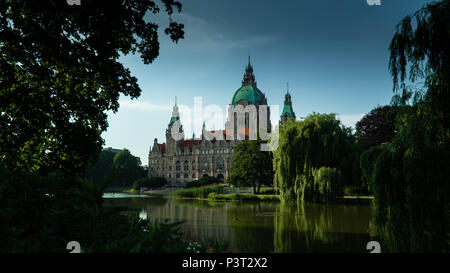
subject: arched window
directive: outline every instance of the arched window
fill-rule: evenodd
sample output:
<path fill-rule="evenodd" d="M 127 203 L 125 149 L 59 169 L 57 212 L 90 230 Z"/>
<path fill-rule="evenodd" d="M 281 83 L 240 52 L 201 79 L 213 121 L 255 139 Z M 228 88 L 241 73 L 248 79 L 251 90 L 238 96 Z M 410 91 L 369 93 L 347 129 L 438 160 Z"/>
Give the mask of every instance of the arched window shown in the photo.
<path fill-rule="evenodd" d="M 184 175 L 184 179 L 188 179 L 188 174 L 186 172 Z"/>
<path fill-rule="evenodd" d="M 205 161 L 203 161 L 202 165 L 203 169 L 209 169 L 209 163 L 206 159 Z"/>
<path fill-rule="evenodd" d="M 190 162 L 186 161 L 184 163 L 184 171 L 188 171 L 189 169 L 189 163 Z"/>
<path fill-rule="evenodd" d="M 176 171 L 180 171 L 181 169 L 180 165 L 180 161 L 177 161 L 176 164 Z"/>
<path fill-rule="evenodd" d="M 223 170 L 224 168 L 224 162 L 223 158 L 219 158 L 216 163 L 216 166 L 218 170 Z"/>
<path fill-rule="evenodd" d="M 192 161 L 192 170 L 195 170 L 195 161 Z"/>
<path fill-rule="evenodd" d="M 177 180 L 179 177 L 180 179 L 180 174 L 178 172 L 176 175 Z"/>

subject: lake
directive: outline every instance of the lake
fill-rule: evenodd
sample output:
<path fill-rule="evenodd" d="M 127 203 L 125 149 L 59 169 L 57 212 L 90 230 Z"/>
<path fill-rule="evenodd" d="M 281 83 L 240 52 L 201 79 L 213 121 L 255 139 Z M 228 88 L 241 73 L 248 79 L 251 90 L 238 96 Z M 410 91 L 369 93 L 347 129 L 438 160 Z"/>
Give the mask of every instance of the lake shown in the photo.
<path fill-rule="evenodd" d="M 163 221 L 184 221 L 181 228 L 185 238 L 194 241 L 206 241 L 210 239 L 227 243 L 233 252 L 249 252 L 254 253 L 279 252 L 283 253 L 288 252 L 367 252 L 366 245 L 370 240 L 369 229 L 372 209 L 370 205 L 308 205 L 300 206 L 266 202 L 246 203 L 232 202 L 220 203 L 201 200 L 181 199 L 162 196 L 129 195 L 120 193 L 110 194 L 104 194 L 106 206 L 124 207 L 128 213 L 136 213 L 142 218 Z"/>

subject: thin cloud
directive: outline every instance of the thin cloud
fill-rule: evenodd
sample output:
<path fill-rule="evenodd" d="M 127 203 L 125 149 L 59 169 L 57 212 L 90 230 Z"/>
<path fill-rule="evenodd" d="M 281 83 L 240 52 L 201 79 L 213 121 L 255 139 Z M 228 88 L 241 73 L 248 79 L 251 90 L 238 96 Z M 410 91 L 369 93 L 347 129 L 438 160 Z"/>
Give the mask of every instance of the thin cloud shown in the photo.
<path fill-rule="evenodd" d="M 148 102 L 142 101 L 130 101 L 122 100 L 118 102 L 120 103 L 120 107 L 121 108 L 144 111 L 157 112 L 170 112 L 172 107 L 170 105 L 158 104 L 153 104 Z"/>
<path fill-rule="evenodd" d="M 201 18 L 196 17 L 186 13 L 181 13 L 176 16 L 176 20 L 184 24 L 185 24 L 185 38 L 180 43 L 189 48 L 199 50 L 218 50 L 222 51 L 225 50 L 246 49 L 274 43 L 280 40 L 280 37 L 276 35 L 252 36 L 247 36 L 244 38 L 236 37 L 232 37 L 222 32 L 221 31 L 219 26 L 213 23 L 207 21 Z"/>

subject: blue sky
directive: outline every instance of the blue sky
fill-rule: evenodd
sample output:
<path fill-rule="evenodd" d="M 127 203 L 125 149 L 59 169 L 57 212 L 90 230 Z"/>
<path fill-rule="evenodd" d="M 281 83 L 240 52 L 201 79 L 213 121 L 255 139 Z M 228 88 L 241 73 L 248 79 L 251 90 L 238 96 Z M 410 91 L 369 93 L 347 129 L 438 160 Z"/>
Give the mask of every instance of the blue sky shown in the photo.
<path fill-rule="evenodd" d="M 161 32 L 169 21 L 166 15 L 158 15 L 147 19 L 160 24 L 160 55 L 151 65 L 144 65 L 138 56 L 126 55 L 120 59 L 137 78 L 142 90 L 141 98 L 132 101 L 127 97 L 120 97 L 121 107 L 117 113 L 108 113 L 109 129 L 102 135 L 105 140 L 105 147 L 126 148 L 141 159 L 142 165 L 147 165 L 147 155 L 155 137 L 161 143 L 165 141 L 165 130 L 170 119 L 172 106 L 176 95 L 179 104 L 193 106 L 195 97 L 202 97 L 204 107 L 211 104 L 220 105 L 224 112 L 235 91 L 240 87 L 248 54 L 250 53 L 258 86 L 266 95 L 269 105 L 280 105 L 281 111 L 288 81 L 296 117 L 304 117 L 312 112 L 337 113 L 345 125 L 352 126 L 366 113 L 376 106 L 388 104 L 392 96 L 392 80 L 388 71 L 389 45 L 397 23 L 405 16 L 412 13 L 430 1 L 420 0 L 381 0 L 381 6 L 369 6 L 365 0 L 286 0 L 276 1 L 254 0 L 180 0 L 184 6 L 182 12 L 173 16 L 176 21 L 185 24 L 185 39 L 176 44 Z"/>

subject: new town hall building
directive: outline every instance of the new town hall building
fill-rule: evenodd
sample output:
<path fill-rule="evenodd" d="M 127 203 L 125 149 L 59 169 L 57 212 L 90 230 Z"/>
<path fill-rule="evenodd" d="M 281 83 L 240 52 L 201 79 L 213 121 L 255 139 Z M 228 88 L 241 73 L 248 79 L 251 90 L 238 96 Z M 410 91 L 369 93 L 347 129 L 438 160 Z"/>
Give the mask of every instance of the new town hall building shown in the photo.
<path fill-rule="evenodd" d="M 161 144 L 156 138 L 149 152 L 148 177 L 157 176 L 165 177 L 172 186 L 180 186 L 189 181 L 196 180 L 204 176 L 213 176 L 220 180 L 225 181 L 229 174 L 234 155 L 233 147 L 243 140 L 237 140 L 237 122 L 233 123 L 235 130 L 206 131 L 203 123 L 203 134 L 210 133 L 208 138 L 203 137 L 203 135 L 199 138 L 184 139 L 184 134 L 182 139 L 177 141 L 172 136 L 172 127 L 180 122 L 178 107 L 175 103 L 170 121 L 166 130 L 166 142 Z M 234 93 L 230 106 L 235 107 L 239 105 L 245 107 L 249 105 L 254 105 L 258 110 L 260 105 L 264 105 L 268 107 L 266 96 L 262 91 L 258 89 L 253 70 L 249 57 L 241 87 Z M 282 115 L 281 113 L 280 125 L 289 118 L 295 118 L 295 114 L 292 107 L 291 96 L 287 90 Z M 241 133 L 248 138 L 249 128 L 248 116 L 246 116 L 245 123 L 245 130 Z M 271 128 L 270 117 L 270 108 L 267 113 L 268 132 Z M 236 117 L 233 113 L 229 113 L 227 123 L 230 123 L 230 115 L 236 121 Z M 229 134 L 234 134 L 233 140 L 230 140 Z M 182 126 L 176 129 L 182 133 Z M 257 118 L 259 125 L 259 115 Z M 225 128 L 230 128 L 226 124 Z"/>

